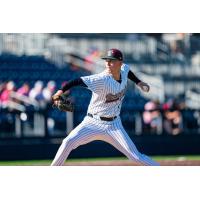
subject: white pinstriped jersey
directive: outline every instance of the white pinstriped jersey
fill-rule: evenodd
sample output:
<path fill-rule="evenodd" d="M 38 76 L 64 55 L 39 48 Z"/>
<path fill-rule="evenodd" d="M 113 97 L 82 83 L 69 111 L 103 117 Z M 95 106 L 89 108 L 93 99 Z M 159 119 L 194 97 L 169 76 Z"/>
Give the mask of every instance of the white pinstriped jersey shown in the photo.
<path fill-rule="evenodd" d="M 96 115 L 105 117 L 109 117 L 118 116 L 120 113 L 122 103 L 125 93 L 127 85 L 127 81 L 128 77 L 129 67 L 126 63 L 121 66 L 121 83 L 120 83 L 113 78 L 112 75 L 105 72 L 100 73 L 95 75 L 80 77 L 83 81 L 88 87 L 92 92 L 92 97 L 89 104 L 87 112 Z"/>

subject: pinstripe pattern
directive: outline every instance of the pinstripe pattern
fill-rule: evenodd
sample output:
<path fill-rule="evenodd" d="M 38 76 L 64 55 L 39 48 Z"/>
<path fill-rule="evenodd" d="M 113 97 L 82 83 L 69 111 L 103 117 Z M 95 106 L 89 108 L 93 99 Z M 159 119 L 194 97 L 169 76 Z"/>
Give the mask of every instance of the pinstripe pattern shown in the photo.
<path fill-rule="evenodd" d="M 119 94 L 120 92 L 125 91 L 127 84 L 127 78 L 129 70 L 129 66 L 125 64 L 123 64 L 121 68 L 121 76 L 122 80 L 121 84 L 115 80 L 113 79 L 112 75 L 108 74 L 104 72 L 97 74 L 94 75 L 81 77 L 83 81 L 88 87 L 88 89 L 92 91 L 92 97 L 90 103 L 88 107 L 88 113 L 96 114 L 100 116 L 113 117 L 111 116 L 119 115 L 123 98 L 124 98 L 124 94 L 117 100 L 109 103 L 105 103 L 106 99 L 106 95 L 110 94 L 115 95 Z"/>
<path fill-rule="evenodd" d="M 121 122 L 120 118 L 119 118 L 113 123 L 112 128 L 108 129 L 108 131 L 107 131 L 111 137 L 115 140 L 115 143 L 112 145 L 114 146 L 120 151 L 126 155 L 130 160 L 140 163 L 144 165 L 158 165 L 158 163 L 154 162 L 152 159 L 145 155 L 140 153 L 139 152 L 134 144 L 124 129 Z M 119 148 L 118 148 L 114 145 L 118 144 L 119 146 Z"/>
<path fill-rule="evenodd" d="M 145 155 L 138 152 L 138 151 L 121 124 L 121 121 L 119 117 L 112 122 L 103 122 L 103 121 L 88 117 L 85 117 L 82 123 L 73 130 L 63 141 L 51 165 L 56 166 L 63 165 L 68 156 L 72 150 L 77 148 L 78 146 L 83 145 L 96 140 L 100 140 L 109 143 L 121 152 L 127 157 L 131 160 L 138 163 L 142 165 L 152 165 L 154 166 L 158 164 Z"/>
<path fill-rule="evenodd" d="M 90 103 L 88 107 L 88 113 L 92 114 L 94 118 L 86 116 L 82 122 L 64 139 L 51 165 L 54 166 L 59 165 L 63 165 L 72 150 L 77 148 L 78 146 L 86 144 L 95 140 L 101 140 L 106 142 L 112 145 L 126 156 L 131 160 L 138 163 L 142 165 L 159 165 L 155 162 L 152 159 L 145 155 L 140 153 L 124 129 L 121 122 L 119 115 L 127 84 L 127 76 L 129 71 L 129 67 L 124 64 L 121 68 L 121 74 L 122 82 L 120 83 L 113 79 L 113 78 L 110 74 L 102 73 L 90 76 L 81 77 L 83 81 L 88 87 L 92 92 L 92 97 Z M 105 117 L 109 117 L 118 116 L 114 121 L 109 122 L 100 120 L 99 118 L 100 116 Z"/>

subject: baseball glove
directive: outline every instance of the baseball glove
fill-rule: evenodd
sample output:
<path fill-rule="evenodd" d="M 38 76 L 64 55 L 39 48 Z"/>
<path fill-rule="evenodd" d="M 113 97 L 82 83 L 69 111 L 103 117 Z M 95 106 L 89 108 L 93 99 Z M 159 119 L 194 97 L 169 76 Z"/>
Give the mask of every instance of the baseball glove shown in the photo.
<path fill-rule="evenodd" d="M 74 106 L 73 102 L 69 99 L 68 95 L 64 94 L 62 94 L 58 96 L 53 96 L 52 99 L 53 103 L 52 107 L 55 108 L 59 109 L 60 111 L 67 112 L 73 112 L 74 110 Z"/>

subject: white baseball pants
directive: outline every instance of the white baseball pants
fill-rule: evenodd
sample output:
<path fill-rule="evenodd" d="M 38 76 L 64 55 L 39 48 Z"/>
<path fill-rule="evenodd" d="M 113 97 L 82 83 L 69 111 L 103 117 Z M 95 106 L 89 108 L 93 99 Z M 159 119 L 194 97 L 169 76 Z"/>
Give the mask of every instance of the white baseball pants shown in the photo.
<path fill-rule="evenodd" d="M 95 119 L 88 116 L 86 116 L 82 122 L 64 139 L 51 165 L 52 166 L 57 166 L 64 165 L 64 163 L 67 158 L 72 150 L 77 148 L 78 146 L 86 144 L 93 141 L 98 140 L 105 141 L 113 146 L 125 155 L 128 159 L 141 165 L 157 166 L 159 164 L 151 159 L 151 158 L 139 152 L 134 144 L 124 129 L 121 122 L 120 117 L 117 118 L 111 122 L 103 121 L 99 119 Z"/>

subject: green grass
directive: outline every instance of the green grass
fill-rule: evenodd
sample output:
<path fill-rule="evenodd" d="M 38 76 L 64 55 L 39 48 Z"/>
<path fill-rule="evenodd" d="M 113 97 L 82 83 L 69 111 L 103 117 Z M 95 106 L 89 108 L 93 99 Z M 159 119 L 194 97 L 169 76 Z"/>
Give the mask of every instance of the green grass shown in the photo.
<path fill-rule="evenodd" d="M 152 158 L 158 161 L 161 160 L 178 160 L 182 159 L 187 160 L 200 160 L 200 155 L 180 155 L 176 156 L 152 156 Z"/>
<path fill-rule="evenodd" d="M 41 166 L 50 165 L 53 159 L 51 160 L 29 160 L 21 161 L 23 160 L 11 161 L 0 161 L 0 166 Z M 73 163 L 81 162 L 85 162 L 90 161 L 88 162 L 95 161 L 101 161 L 116 160 L 120 161 L 120 160 L 124 161 L 122 160 L 127 160 L 127 158 L 125 157 L 120 157 L 118 158 L 91 158 L 75 159 L 69 159 L 65 162 L 75 162 Z"/>
<path fill-rule="evenodd" d="M 21 161 L 23 160 L 19 160 L 15 161 L 0 161 L 0 166 L 41 166 L 50 165 L 51 161 L 52 160 L 29 160 L 23 161 L 25 160 Z"/>
<path fill-rule="evenodd" d="M 48 166 L 51 164 L 52 160 L 28 160 L 24 161 L 19 160 L 15 161 L 0 161 L 0 166 Z M 200 155 L 194 156 L 195 155 L 184 156 L 186 155 L 183 155 L 179 156 L 154 156 L 150 157 L 157 161 L 164 160 L 200 160 Z M 118 161 L 123 160 L 121 161 L 126 160 L 128 159 L 125 157 L 117 157 L 113 158 L 93 158 L 75 159 L 68 159 L 67 163 L 68 162 L 72 162 L 77 163 L 75 162 L 98 161 L 105 161 L 114 160 Z"/>

